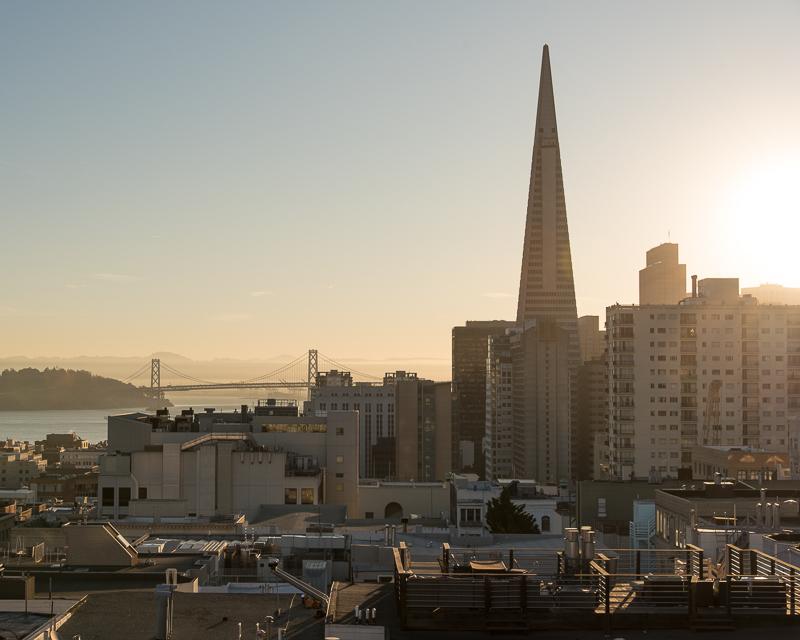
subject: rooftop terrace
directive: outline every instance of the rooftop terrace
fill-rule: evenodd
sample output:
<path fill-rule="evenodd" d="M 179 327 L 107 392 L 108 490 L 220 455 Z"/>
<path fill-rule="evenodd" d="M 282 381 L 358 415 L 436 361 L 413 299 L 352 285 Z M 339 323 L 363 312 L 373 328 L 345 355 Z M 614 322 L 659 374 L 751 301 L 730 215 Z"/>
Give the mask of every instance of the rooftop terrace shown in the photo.
<path fill-rule="evenodd" d="M 518 549 L 494 550 L 460 549 L 444 544 L 436 561 L 414 559 L 412 550 L 402 544 L 395 552 L 395 598 L 401 628 L 412 630 L 456 630 L 466 632 L 524 632 L 547 629 L 627 629 L 658 628 L 728 629 L 750 625 L 800 624 L 800 569 L 764 553 L 728 545 L 725 560 L 719 566 L 709 563 L 698 546 L 666 550 L 592 549 L 588 556 L 574 548 L 556 552 Z"/>

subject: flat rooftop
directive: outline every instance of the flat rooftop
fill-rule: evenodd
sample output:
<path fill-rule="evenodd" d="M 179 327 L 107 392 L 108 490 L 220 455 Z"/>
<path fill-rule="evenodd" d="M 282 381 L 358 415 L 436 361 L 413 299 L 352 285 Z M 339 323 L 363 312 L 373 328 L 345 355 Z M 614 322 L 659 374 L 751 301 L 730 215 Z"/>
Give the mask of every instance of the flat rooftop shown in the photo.
<path fill-rule="evenodd" d="M 256 622 L 264 623 L 264 618 L 275 613 L 277 596 L 261 594 L 178 593 L 174 597 L 173 640 L 215 640 L 238 637 L 238 622 L 242 622 L 242 635 L 246 638 L 255 637 Z M 59 631 L 62 638 L 71 638 L 78 633 L 83 640 L 146 640 L 154 636 L 156 624 L 156 603 L 154 590 L 116 592 L 112 591 L 91 594 Z M 282 595 L 279 601 L 280 607 L 286 611 L 278 621 L 281 627 L 288 625 L 289 637 L 314 637 L 314 633 L 305 636 L 308 627 L 314 627 L 323 638 L 321 619 L 315 617 L 315 611 L 302 607 L 298 597 Z M 272 638 L 277 637 L 276 627 L 272 627 Z"/>

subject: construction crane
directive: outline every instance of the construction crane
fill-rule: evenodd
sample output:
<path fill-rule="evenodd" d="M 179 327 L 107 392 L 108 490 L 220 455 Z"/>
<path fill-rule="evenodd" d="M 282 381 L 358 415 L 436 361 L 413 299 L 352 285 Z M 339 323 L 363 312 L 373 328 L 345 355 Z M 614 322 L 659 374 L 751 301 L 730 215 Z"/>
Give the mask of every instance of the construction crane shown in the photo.
<path fill-rule="evenodd" d="M 703 445 L 721 446 L 720 402 L 720 392 L 722 385 L 721 380 L 713 380 L 709 385 L 705 413 L 703 429 Z"/>

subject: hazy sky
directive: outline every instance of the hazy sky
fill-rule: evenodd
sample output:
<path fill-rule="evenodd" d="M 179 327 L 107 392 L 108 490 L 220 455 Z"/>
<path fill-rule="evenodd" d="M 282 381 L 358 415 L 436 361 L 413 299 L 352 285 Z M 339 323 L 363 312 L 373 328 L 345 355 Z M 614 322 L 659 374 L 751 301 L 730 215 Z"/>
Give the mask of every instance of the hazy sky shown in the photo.
<path fill-rule="evenodd" d="M 232 2 L 98 2 L 3 2 L 0 13 L 0 355 L 144 354 L 165 349 L 193 357 L 263 357 L 315 347 L 337 358 L 450 358 L 450 328 L 468 319 L 514 318 L 518 284 L 541 46 L 550 43 L 579 314 L 603 314 L 606 304 L 638 301 L 637 276 L 646 249 L 669 238 L 681 244 L 681 258 L 700 276 L 740 276 L 744 286 L 770 281 L 800 287 L 800 36 L 800 2 Z"/>

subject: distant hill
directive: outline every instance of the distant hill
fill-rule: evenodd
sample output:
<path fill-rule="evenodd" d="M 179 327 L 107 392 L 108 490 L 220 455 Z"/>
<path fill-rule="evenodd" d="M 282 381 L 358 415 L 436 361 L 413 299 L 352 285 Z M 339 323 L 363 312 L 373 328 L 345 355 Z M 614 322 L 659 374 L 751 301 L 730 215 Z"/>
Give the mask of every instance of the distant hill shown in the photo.
<path fill-rule="evenodd" d="M 87 371 L 52 368 L 41 370 L 29 368 L 19 370 L 7 369 L 0 374 L 0 410 L 94 409 L 146 407 L 149 403 L 147 396 L 135 386 L 113 379 L 94 375 Z"/>

